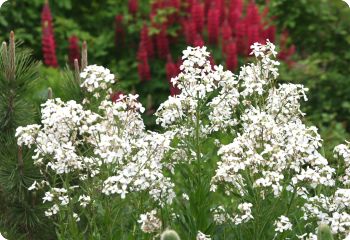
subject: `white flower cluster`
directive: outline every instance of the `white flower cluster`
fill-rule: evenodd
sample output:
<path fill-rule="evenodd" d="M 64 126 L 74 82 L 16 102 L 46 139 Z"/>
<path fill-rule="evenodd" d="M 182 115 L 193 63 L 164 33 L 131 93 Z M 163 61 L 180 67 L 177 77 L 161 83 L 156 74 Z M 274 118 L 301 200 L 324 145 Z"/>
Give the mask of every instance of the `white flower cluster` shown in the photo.
<path fill-rule="evenodd" d="M 241 92 L 241 96 L 248 97 L 256 93 L 259 95 L 262 95 L 271 82 L 275 80 L 279 76 L 277 67 L 279 64 L 279 62 L 272 59 L 271 57 L 275 57 L 277 53 L 275 50 L 275 46 L 268 40 L 265 46 L 259 43 L 255 43 L 252 47 L 252 51 L 251 55 L 254 55 L 259 61 L 255 64 L 249 64 L 242 67 L 238 77 L 241 82 L 241 86 L 245 89 Z"/>
<path fill-rule="evenodd" d="M 87 106 L 72 101 L 64 102 L 59 99 L 49 100 L 42 106 L 41 125 L 32 125 L 17 128 L 18 145 L 34 146 L 34 162 L 41 167 L 43 176 L 59 175 L 59 180 L 74 174 L 74 181 L 64 181 L 68 186 L 46 180 L 39 183 L 35 182 L 29 189 L 49 188 L 42 200 L 53 205 L 44 213 L 48 216 L 56 215 L 69 204 L 81 208 L 93 206 L 95 193 L 104 194 L 104 199 L 116 194 L 122 199 L 140 192 L 148 194 L 150 201 L 161 208 L 174 202 L 177 176 L 177 164 L 195 164 L 193 169 L 200 171 L 210 157 L 209 150 L 221 157 L 211 178 L 211 191 L 221 190 L 233 201 L 225 201 L 212 209 L 215 223 L 240 225 L 252 221 L 256 203 L 250 197 L 265 199 L 277 199 L 286 195 L 301 199 L 304 204 L 301 209 L 304 213 L 304 220 L 321 221 L 331 226 L 333 232 L 342 237 L 348 236 L 350 232 L 350 189 L 346 188 L 350 181 L 350 143 L 337 146 L 334 152 L 343 159 L 344 173 L 338 179 L 334 179 L 335 171 L 319 152 L 322 140 L 315 127 L 305 125 L 302 120 L 304 114 L 300 108 L 300 101 L 307 101 L 306 90 L 302 85 L 286 84 L 274 85 L 278 75 L 275 46 L 267 40 L 266 46 L 258 43 L 252 45 L 252 53 L 257 61 L 242 68 L 238 76 L 229 71 L 224 71 L 222 66 L 211 66 L 208 53 L 205 47 L 188 48 L 184 52 L 181 73 L 171 81 L 181 90 L 180 94 L 168 98 L 156 111 L 157 123 L 166 130 L 161 133 L 147 131 L 140 114 L 145 110 L 137 100 L 137 95 L 124 95 L 114 103 L 106 99 L 100 101 L 97 111 L 90 111 Z M 86 68 L 80 75 L 84 81 L 80 86 L 99 100 L 99 90 L 109 91 L 116 78 L 108 69 L 94 65 Z M 149 233 L 159 232 L 163 225 L 155 210 L 139 215 L 142 232 Z M 274 223 L 276 235 L 291 230 L 293 225 L 287 215 L 279 217 Z M 338 180 L 345 187 L 336 189 L 332 196 L 316 195 L 318 187 L 334 187 Z M 210 236 L 198 232 L 196 240 L 211 240 Z M 311 232 L 297 237 L 312 239 L 317 235 Z M 204 149 L 208 141 L 220 149 Z M 221 145 L 219 134 L 226 134 L 225 145 Z M 85 184 L 90 188 L 88 192 L 76 185 Z M 183 192 L 182 196 L 186 203 L 190 197 Z M 78 213 L 72 213 L 76 222 L 80 219 Z"/>
<path fill-rule="evenodd" d="M 293 225 L 290 222 L 289 218 L 285 216 L 281 215 L 283 216 L 278 217 L 278 221 L 277 219 L 274 224 L 275 228 L 275 232 L 280 233 L 290 230 L 292 230 Z"/>
<path fill-rule="evenodd" d="M 170 204 L 175 196 L 175 194 L 172 189 L 173 187 L 173 183 L 163 175 L 163 165 L 161 161 L 164 155 L 169 149 L 172 136 L 153 133 L 149 133 L 133 144 L 140 149 L 129 158 L 128 163 L 124 163 L 124 167 L 115 172 L 118 175 L 112 176 L 105 180 L 102 192 L 108 195 L 116 193 L 121 195 L 123 199 L 128 192 L 137 191 L 141 191 L 148 190 L 151 196 L 162 205 L 166 203 Z"/>
<path fill-rule="evenodd" d="M 86 168 L 84 157 L 79 154 L 78 149 L 84 142 L 78 137 L 84 133 L 88 127 L 93 124 L 99 119 L 99 115 L 94 113 L 89 110 L 84 110 L 82 106 L 74 101 L 70 101 L 65 103 L 59 99 L 48 100 L 48 101 L 42 105 L 42 119 L 41 117 L 42 127 L 35 125 L 30 125 L 26 127 L 19 127 L 16 132 L 19 145 L 23 144 L 29 146 L 35 143 L 35 147 L 33 159 L 37 165 L 46 164 L 47 167 L 52 169 L 55 173 L 60 174 L 71 172 L 76 170 L 80 171 Z"/>
<path fill-rule="evenodd" d="M 218 152 L 222 159 L 218 164 L 218 168 L 212 182 L 212 190 L 215 191 L 218 183 L 226 183 L 232 186 L 227 188 L 237 192 L 241 195 L 246 194 L 247 179 L 241 174 L 249 170 L 253 177 L 253 188 L 270 188 L 275 196 L 279 196 L 286 182 L 290 181 L 290 186 L 295 186 L 299 183 L 309 182 L 310 186 L 315 187 L 319 184 L 327 186 L 334 186 L 334 181 L 332 177 L 334 170 L 328 164 L 327 160 L 317 151 L 321 146 L 322 140 L 315 127 L 308 127 L 303 124 L 300 118 L 303 114 L 300 110 L 300 99 L 306 100 L 305 89 L 302 85 L 283 84 L 276 88 L 271 88 L 267 93 L 262 86 L 270 82 L 269 72 L 273 73 L 275 64 L 272 60 L 268 61 L 269 52 L 275 52 L 269 44 L 264 47 L 256 47 L 254 55 L 261 57 L 265 62 L 261 62 L 265 72 L 259 80 L 264 83 L 259 89 L 250 89 L 248 94 L 240 94 L 245 97 L 254 92 L 261 95 L 266 93 L 266 97 L 262 97 L 258 104 L 248 106 L 241 116 L 239 122 L 242 127 L 238 132 L 232 143 L 222 146 Z M 243 86 L 247 85 L 243 92 L 248 90 L 247 79 L 256 77 L 258 75 L 253 71 L 243 73 L 245 77 L 241 77 Z M 250 66 L 259 69 L 258 65 Z M 262 192 L 263 196 L 268 192 Z M 273 78 L 278 75 L 272 74 Z"/>
<path fill-rule="evenodd" d="M 349 237 L 350 233 L 350 191 L 349 187 L 350 167 L 350 145 L 349 142 L 336 146 L 334 150 L 335 154 L 335 157 L 339 157 L 339 165 L 344 166 L 338 170 L 338 188 L 334 190 L 334 194 L 326 195 L 322 193 L 308 198 L 307 201 L 302 208 L 304 212 L 304 220 L 308 221 L 313 220 L 329 225 L 333 233 L 338 235 L 339 239 L 345 239 Z"/>
<path fill-rule="evenodd" d="M 161 205 L 170 204 L 175 196 L 173 189 L 174 185 L 164 173 L 168 168 L 162 161 L 170 149 L 170 145 L 174 135 L 171 131 L 161 134 L 146 130 L 141 115 L 144 109 L 137 99 L 138 95 L 125 95 L 115 102 L 107 100 L 102 100 L 96 112 L 86 109 L 89 106 L 84 106 L 73 101 L 64 102 L 59 99 L 49 100 L 42 105 L 41 125 L 31 125 L 24 127 L 19 127 L 16 132 L 19 145 L 34 146 L 34 152 L 33 161 L 39 166 L 44 177 L 53 176 L 52 178 L 40 183 L 35 182 L 29 189 L 49 188 L 44 197 L 44 202 L 52 202 L 53 206 L 47 210 L 46 215 L 51 216 L 57 214 L 61 207 L 73 201 L 75 205 L 84 208 L 93 201 L 91 191 L 107 195 L 118 194 L 122 200 L 128 193 L 145 192 L 149 194 L 154 201 Z M 92 92 L 100 88 L 105 89 L 108 84 L 114 82 L 114 76 L 106 69 L 95 66 L 88 66 L 80 77 L 87 79 L 81 86 Z M 71 176 L 75 176 L 76 185 L 86 184 L 84 190 L 78 186 L 70 186 Z M 59 193 L 57 186 L 63 186 L 59 182 L 53 180 L 58 179 L 68 179 Z M 80 216 L 74 214 L 76 221 Z"/>
<path fill-rule="evenodd" d="M 309 217 L 305 214 L 304 218 L 310 218 L 315 217 L 318 221 L 322 221 L 330 226 L 333 233 L 336 234 L 339 238 L 350 239 L 350 191 L 349 187 L 350 179 L 350 144 L 347 140 L 345 144 L 341 144 L 335 147 L 334 151 L 336 159 L 338 157 L 338 164 L 339 168 L 337 174 L 337 179 L 336 179 L 338 187 L 333 194 L 328 196 L 321 194 L 309 199 L 308 203 L 304 207 L 306 213 L 309 213 Z"/>
<path fill-rule="evenodd" d="M 156 216 L 157 212 L 156 210 L 152 210 L 152 211 L 140 215 L 140 219 L 138 221 L 141 225 L 141 230 L 146 233 L 151 233 L 156 232 L 160 230 L 162 226 L 161 220 Z"/>
<path fill-rule="evenodd" d="M 333 196 L 326 196 L 322 194 L 312 197 L 308 201 L 303 207 L 304 215 L 304 220 L 310 220 L 315 219 L 320 222 L 322 222 L 330 226 L 333 233 L 343 237 L 347 236 L 350 232 L 350 189 L 338 189 Z"/>
<path fill-rule="evenodd" d="M 89 93 L 95 92 L 98 90 L 107 90 L 110 86 L 111 84 L 115 83 L 115 78 L 114 74 L 111 73 L 110 70 L 101 66 L 93 65 L 91 65 L 86 67 L 80 75 L 83 81 L 81 85 L 82 88 L 86 89 Z"/>
<path fill-rule="evenodd" d="M 345 170 L 344 174 L 341 176 L 339 180 L 345 185 L 349 185 L 350 183 L 350 142 L 346 142 L 346 144 L 341 144 L 335 147 L 334 151 L 335 153 L 335 157 L 339 156 L 340 157 L 343 159 Z"/>
<path fill-rule="evenodd" d="M 236 89 L 238 81 L 231 71 L 224 71 L 222 66 L 216 66 L 212 67 L 209 60 L 209 53 L 204 46 L 195 48 L 189 47 L 183 53 L 183 63 L 180 68 L 182 71 L 178 76 L 172 79 L 173 84 L 177 86 L 182 92 L 178 95 L 170 98 L 161 105 L 155 115 L 158 117 L 156 121 L 164 128 L 175 128 L 184 135 L 192 131 L 191 127 L 193 122 L 198 121 L 202 123 L 203 132 L 210 132 L 224 129 L 230 126 L 234 126 L 237 122 L 231 118 L 235 110 L 235 106 L 239 103 L 239 97 L 238 90 Z M 210 121 L 209 125 L 205 127 L 197 113 L 206 107 L 210 107 L 210 112 L 208 117 Z M 219 94 L 215 98 L 208 101 L 210 96 L 215 90 L 219 90 Z M 181 130 L 178 129 L 182 126 Z"/>
<path fill-rule="evenodd" d="M 233 219 L 232 220 L 235 225 L 237 225 L 248 222 L 249 221 L 254 218 L 252 215 L 252 211 L 251 209 L 253 205 L 250 203 L 240 203 L 237 208 L 239 212 L 239 214 L 235 215 Z"/>
<path fill-rule="evenodd" d="M 236 210 L 234 214 L 229 214 L 226 209 L 222 206 L 219 206 L 214 209 L 212 209 L 213 214 L 214 222 L 218 224 L 222 224 L 228 222 L 230 222 L 236 225 L 238 225 L 249 222 L 250 220 L 254 219 L 253 215 L 252 214 L 252 210 L 253 204 L 246 202 L 243 203 L 240 203 L 237 207 L 237 212 Z"/>
<path fill-rule="evenodd" d="M 248 183 L 243 173 L 248 170 L 253 176 L 253 186 L 257 188 L 271 188 L 275 197 L 281 193 L 284 184 L 287 180 L 294 186 L 301 182 L 308 182 L 310 186 L 315 187 L 319 184 L 327 186 L 334 186 L 332 176 L 335 170 L 328 166 L 327 160 L 316 150 L 321 146 L 321 139 L 315 127 L 307 127 L 298 119 L 293 115 L 288 115 L 291 111 L 284 111 L 285 105 L 277 112 L 269 103 L 263 108 L 250 107 L 243 114 L 241 118 L 242 132 L 229 144 L 221 147 L 218 154 L 222 156 L 221 160 L 218 164 L 218 168 L 214 177 L 212 189 L 216 190 L 216 184 L 223 183 L 231 184 L 233 192 L 237 190 L 239 194 L 244 195 L 247 188 L 245 187 Z M 285 89 L 290 89 L 284 86 L 270 93 L 279 96 L 285 94 Z M 270 95 L 269 98 L 275 98 Z"/>
<path fill-rule="evenodd" d="M 81 206 L 84 208 L 91 202 L 91 200 L 90 196 L 87 196 L 83 194 L 84 195 L 79 196 L 78 202 L 79 201 Z"/>

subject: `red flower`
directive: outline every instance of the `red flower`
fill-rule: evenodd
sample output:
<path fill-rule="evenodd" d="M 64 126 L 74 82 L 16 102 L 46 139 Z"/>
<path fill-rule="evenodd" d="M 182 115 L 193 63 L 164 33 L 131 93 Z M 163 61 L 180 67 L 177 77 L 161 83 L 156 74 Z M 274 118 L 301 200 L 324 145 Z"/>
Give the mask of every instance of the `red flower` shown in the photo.
<path fill-rule="evenodd" d="M 191 10 L 195 0 L 185 0 L 186 4 L 185 2 L 186 10 L 189 14 Z"/>
<path fill-rule="evenodd" d="M 196 34 L 196 25 L 192 19 L 188 19 L 190 20 L 185 20 L 183 23 L 184 32 L 185 36 L 185 38 L 187 45 L 193 45 L 195 40 Z"/>
<path fill-rule="evenodd" d="M 181 5 L 181 0 L 169 0 L 170 2 L 170 6 L 174 8 L 179 10 Z"/>
<path fill-rule="evenodd" d="M 205 20 L 204 17 L 204 8 L 203 4 L 202 4 L 197 1 L 194 3 L 193 3 L 191 11 L 191 15 L 194 22 L 195 23 L 197 32 L 202 32 L 204 25 Z"/>
<path fill-rule="evenodd" d="M 165 8 L 171 8 L 176 11 L 171 14 L 169 16 L 168 14 L 167 25 L 171 25 L 175 24 L 178 20 L 179 19 L 178 14 L 179 13 L 181 4 L 180 5 L 180 0 L 167 0 L 164 5 Z"/>
<path fill-rule="evenodd" d="M 138 73 L 141 81 L 147 81 L 151 80 L 150 68 L 149 65 L 147 55 L 147 51 L 144 43 L 142 42 L 140 42 L 140 44 L 139 49 L 137 54 L 138 64 Z"/>
<path fill-rule="evenodd" d="M 74 60 L 76 59 L 80 59 L 80 52 L 79 43 L 78 45 L 79 39 L 75 36 L 73 36 L 69 38 L 69 63 L 73 68 L 74 66 Z"/>
<path fill-rule="evenodd" d="M 42 34 L 42 49 L 44 64 L 51 67 L 57 68 L 58 66 L 56 54 L 54 37 L 47 21 L 46 23 L 44 23 Z"/>
<path fill-rule="evenodd" d="M 251 51 L 250 46 L 254 44 L 255 43 L 260 41 L 259 32 L 259 26 L 257 25 L 250 25 L 248 28 L 247 41 L 247 45 L 246 54 L 249 55 Z"/>
<path fill-rule="evenodd" d="M 227 20 L 225 20 L 221 28 L 222 48 L 225 53 L 225 48 L 227 44 L 232 37 L 233 33 L 232 35 L 232 30 L 230 25 L 229 24 Z"/>
<path fill-rule="evenodd" d="M 228 15 L 229 23 L 232 29 L 235 30 L 236 28 L 237 23 L 240 21 L 241 15 L 242 13 L 237 10 L 234 10 L 230 11 Z"/>
<path fill-rule="evenodd" d="M 230 12 L 235 11 L 239 12 L 240 13 L 239 17 L 241 16 L 243 9 L 243 1 L 241 0 L 231 0 L 230 3 L 230 7 L 229 5 L 230 11 Z"/>
<path fill-rule="evenodd" d="M 169 55 L 167 56 L 166 71 L 167 79 L 169 84 L 170 90 L 171 97 L 172 96 L 177 95 L 181 92 L 179 90 L 176 86 L 175 87 L 171 81 L 171 79 L 177 76 L 179 72 L 179 68 L 178 67 L 173 61 L 171 55 Z"/>
<path fill-rule="evenodd" d="M 218 41 L 219 30 L 220 18 L 220 12 L 217 8 L 212 5 L 208 12 L 208 35 L 209 43 L 214 44 L 216 44 Z"/>
<path fill-rule="evenodd" d="M 203 47 L 204 45 L 204 41 L 201 35 L 197 33 L 194 40 L 193 45 L 195 47 Z"/>
<path fill-rule="evenodd" d="M 147 50 L 147 56 L 149 57 L 153 57 L 154 55 L 154 50 L 153 41 L 152 37 L 149 36 L 148 28 L 147 25 L 144 25 L 141 31 L 140 36 L 141 42 L 143 42 L 144 43 Z"/>
<path fill-rule="evenodd" d="M 156 35 L 156 40 L 158 55 L 161 59 L 166 59 L 166 58 L 169 53 L 169 41 L 167 35 L 167 29 L 166 25 L 162 25 L 161 30 L 160 28 L 160 33 Z"/>
<path fill-rule="evenodd" d="M 247 9 L 246 20 L 249 25 L 260 25 L 261 21 L 261 16 L 260 18 L 259 10 L 257 6 L 254 1 L 251 1 L 248 5 Z"/>
<path fill-rule="evenodd" d="M 235 71 L 237 69 L 238 65 L 237 54 L 237 50 L 236 43 L 232 41 L 227 45 L 226 50 L 226 65 L 227 69 L 231 71 Z"/>
<path fill-rule="evenodd" d="M 129 13 L 133 15 L 135 15 L 137 13 L 138 9 L 138 0 L 129 0 L 128 5 Z"/>
<path fill-rule="evenodd" d="M 273 43 L 275 42 L 276 34 L 276 28 L 275 26 L 271 26 L 267 28 L 264 32 L 264 40 L 268 39 Z"/>
<path fill-rule="evenodd" d="M 120 99 L 121 99 L 122 96 L 124 96 L 124 93 L 120 91 L 116 92 L 115 92 L 110 95 L 111 100 L 112 102 L 116 102 Z"/>
<path fill-rule="evenodd" d="M 220 22 L 221 23 L 222 23 L 226 17 L 226 13 L 225 8 L 226 10 L 225 1 L 226 0 L 216 0 L 215 3 L 217 7 L 218 11 L 219 9 L 220 18 L 219 16 Z"/>
<path fill-rule="evenodd" d="M 247 43 L 246 45 L 247 30 L 246 23 L 243 19 L 236 24 L 236 29 L 235 34 L 236 32 L 237 45 L 238 53 L 242 55 L 246 54 L 246 52 L 245 51 Z"/>
<path fill-rule="evenodd" d="M 42 28 L 44 28 L 44 26 L 46 23 L 51 34 L 53 34 L 53 30 L 52 21 L 53 20 L 49 4 L 47 0 L 46 0 L 43 6 L 41 14 L 41 20 Z"/>
<path fill-rule="evenodd" d="M 206 17 L 207 15 L 212 3 L 212 0 L 205 0 L 204 6 Z"/>

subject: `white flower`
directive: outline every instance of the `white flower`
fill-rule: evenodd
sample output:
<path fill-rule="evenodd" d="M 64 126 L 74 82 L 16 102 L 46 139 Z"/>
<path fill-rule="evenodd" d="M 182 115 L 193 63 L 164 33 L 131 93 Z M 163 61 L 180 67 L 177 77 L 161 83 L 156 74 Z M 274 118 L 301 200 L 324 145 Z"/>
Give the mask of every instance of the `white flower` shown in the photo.
<path fill-rule="evenodd" d="M 83 80 L 81 87 L 86 89 L 89 92 L 95 92 L 94 98 L 99 98 L 100 95 L 96 92 L 94 91 L 99 90 L 107 90 L 110 86 L 112 84 L 115 82 L 115 78 L 114 74 L 111 74 L 109 69 L 107 69 L 101 66 L 93 65 L 91 65 L 86 67 L 80 75 L 80 76 Z"/>
<path fill-rule="evenodd" d="M 238 205 L 238 210 L 239 214 L 236 214 L 233 218 L 232 220 L 234 224 L 238 225 L 244 223 L 248 222 L 249 221 L 254 218 L 252 215 L 252 210 L 250 209 L 254 206 L 250 203 L 246 203 L 246 202 Z"/>
<path fill-rule="evenodd" d="M 276 220 L 274 224 L 275 228 L 275 231 L 279 233 L 281 233 L 288 230 L 292 230 L 293 225 L 290 222 L 289 218 L 285 216 L 284 217 L 283 215 L 279 217 L 278 220 Z"/>
<path fill-rule="evenodd" d="M 19 138 L 17 140 L 18 145 L 20 146 L 23 144 L 29 147 L 35 143 L 35 137 L 37 133 L 38 133 L 40 129 L 40 125 L 34 124 L 33 125 L 29 125 L 25 127 L 18 127 L 16 130 L 16 132 L 15 137 Z"/>
<path fill-rule="evenodd" d="M 78 222 L 80 221 L 80 218 L 78 214 L 73 212 L 73 217 L 77 223 Z"/>
<path fill-rule="evenodd" d="M 80 195 L 78 201 L 79 201 L 81 206 L 84 208 L 91 202 L 91 200 L 90 196 L 82 195 Z"/>
<path fill-rule="evenodd" d="M 0 240 L 8 240 L 4 238 L 0 232 Z"/>
<path fill-rule="evenodd" d="M 53 206 L 46 211 L 45 212 L 45 216 L 50 217 L 57 214 L 59 211 L 59 206 L 56 204 L 53 205 Z"/>
<path fill-rule="evenodd" d="M 32 185 L 27 189 L 30 191 L 37 190 L 37 181 L 34 181 Z"/>
<path fill-rule="evenodd" d="M 211 239 L 210 235 L 207 235 L 205 234 L 200 231 L 198 231 L 196 238 L 196 240 L 211 240 Z"/>
<path fill-rule="evenodd" d="M 49 202 L 53 201 L 53 199 L 54 195 L 50 192 L 45 192 L 45 197 L 44 195 L 43 200 L 44 204 L 47 200 Z"/>
<path fill-rule="evenodd" d="M 138 222 L 141 223 L 141 230 L 146 233 L 150 233 L 159 231 L 161 228 L 161 221 L 156 216 L 157 212 L 156 210 L 152 210 L 152 211 L 145 214 L 141 214 L 139 219 Z"/>

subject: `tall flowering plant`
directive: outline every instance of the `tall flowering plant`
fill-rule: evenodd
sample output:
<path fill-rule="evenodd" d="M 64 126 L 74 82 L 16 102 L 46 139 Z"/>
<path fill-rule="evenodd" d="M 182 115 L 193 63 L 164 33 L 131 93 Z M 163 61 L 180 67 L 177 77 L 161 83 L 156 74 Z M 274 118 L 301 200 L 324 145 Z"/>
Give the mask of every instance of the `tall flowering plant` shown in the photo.
<path fill-rule="evenodd" d="M 348 145 L 339 145 L 335 151 L 342 167 L 337 169 L 333 168 L 319 151 L 322 146 L 322 140 L 315 127 L 303 124 L 304 113 L 300 110 L 300 100 L 307 100 L 306 89 L 302 85 L 288 84 L 277 84 L 279 62 L 274 60 L 277 54 L 274 44 L 268 41 L 263 45 L 256 42 L 251 48 L 256 61 L 243 67 L 237 75 L 219 65 L 212 65 L 206 47 L 189 47 L 183 52 L 181 72 L 170 81 L 181 91 L 164 102 L 155 113 L 161 132 L 146 131 L 141 115 L 144 109 L 134 95 L 122 95 L 112 103 L 109 96 L 116 79 L 108 69 L 94 65 L 86 67 L 80 76 L 87 97 L 81 104 L 73 101 L 64 102 L 59 99 L 48 100 L 42 107 L 42 124 L 17 128 L 18 145 L 34 146 L 34 162 L 41 170 L 44 181 L 33 183 L 29 190 L 46 189 L 42 198 L 47 207 L 46 215 L 57 223 L 59 235 L 63 238 L 81 239 L 85 237 L 102 238 L 124 237 L 150 239 L 157 236 L 168 227 L 175 229 L 185 239 L 275 239 L 297 238 L 302 239 L 316 239 L 316 233 L 319 222 L 330 225 L 332 232 L 340 238 L 346 238 L 350 231 L 348 208 L 349 191 L 347 187 L 350 150 Z M 91 104 L 97 102 L 98 108 Z"/>

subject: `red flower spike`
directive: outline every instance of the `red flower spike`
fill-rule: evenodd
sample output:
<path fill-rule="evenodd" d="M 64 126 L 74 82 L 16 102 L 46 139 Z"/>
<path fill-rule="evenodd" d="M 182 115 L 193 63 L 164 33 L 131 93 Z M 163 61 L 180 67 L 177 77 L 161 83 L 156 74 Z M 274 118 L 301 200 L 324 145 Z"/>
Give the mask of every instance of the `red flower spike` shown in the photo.
<path fill-rule="evenodd" d="M 170 0 L 170 3 L 173 8 L 180 10 L 181 4 L 181 0 Z"/>
<path fill-rule="evenodd" d="M 221 41 L 223 51 L 225 52 L 225 50 L 224 50 L 227 44 L 232 37 L 233 34 L 232 31 L 231 27 L 227 20 L 225 20 L 221 28 L 221 33 L 222 43 Z"/>
<path fill-rule="evenodd" d="M 227 45 L 226 50 L 226 68 L 231 71 L 233 71 L 237 70 L 238 64 L 237 54 L 237 50 L 236 43 L 232 41 Z"/>
<path fill-rule="evenodd" d="M 76 59 L 80 59 L 80 55 L 79 40 L 76 36 L 73 36 L 69 38 L 69 63 L 73 68 L 74 66 L 74 60 Z"/>
<path fill-rule="evenodd" d="M 43 60 L 45 65 L 50 67 L 57 68 L 58 66 L 56 54 L 54 37 L 51 32 L 48 23 L 46 23 L 48 22 L 44 23 L 42 35 L 42 46 Z"/>
<path fill-rule="evenodd" d="M 259 32 L 259 26 L 257 25 L 251 25 L 248 27 L 247 42 L 247 46 L 246 53 L 248 57 L 251 51 L 250 46 L 254 44 L 255 43 L 260 41 Z"/>
<path fill-rule="evenodd" d="M 203 30 L 204 25 L 205 21 L 204 16 L 204 8 L 203 4 L 199 3 L 200 2 L 196 2 L 192 4 L 191 15 L 194 22 L 195 23 L 197 32 L 201 33 Z"/>
<path fill-rule="evenodd" d="M 156 37 L 157 50 L 159 58 L 163 59 L 167 59 L 166 58 L 169 53 L 169 42 L 167 34 L 167 29 L 166 25 L 163 25 L 160 30 L 160 32 Z"/>
<path fill-rule="evenodd" d="M 225 0 L 214 0 L 213 2 L 214 6 L 218 9 L 219 13 L 219 22 L 222 23 L 224 21 L 225 17 Z"/>
<path fill-rule="evenodd" d="M 196 25 L 193 20 L 187 20 L 189 21 L 184 21 L 184 30 L 186 43 L 189 45 L 193 45 L 195 40 L 196 34 Z"/>
<path fill-rule="evenodd" d="M 203 47 L 205 44 L 203 39 L 201 35 L 197 33 L 194 40 L 193 46 L 196 47 Z"/>
<path fill-rule="evenodd" d="M 254 1 L 251 1 L 248 5 L 247 9 L 246 20 L 249 25 L 260 25 L 261 21 L 261 16 L 260 18 L 259 10 L 257 6 Z"/>
<path fill-rule="evenodd" d="M 177 13 L 179 13 L 181 5 L 180 0 L 167 0 L 165 6 L 165 7 L 169 8 L 173 8 L 175 11 L 175 12 L 168 16 L 167 23 L 169 25 L 173 25 L 178 22 L 179 16 L 178 18 L 179 14 Z"/>
<path fill-rule="evenodd" d="M 247 30 L 247 26 L 245 21 L 241 20 L 236 25 L 236 29 L 235 33 L 237 41 L 237 45 L 238 53 L 241 55 L 245 55 L 245 51 L 247 43 L 246 44 Z"/>
<path fill-rule="evenodd" d="M 271 26 L 267 28 L 264 32 L 264 40 L 263 38 L 264 42 L 267 38 L 268 39 L 270 40 L 270 42 L 275 43 L 276 35 L 276 28 L 275 26 Z"/>
<path fill-rule="evenodd" d="M 45 1 L 44 5 L 42 9 L 41 16 L 41 20 L 42 28 L 44 28 L 44 25 L 47 24 L 48 28 L 48 29 L 50 32 L 50 34 L 53 34 L 53 30 L 52 21 L 53 20 L 50 8 L 48 1 Z"/>
<path fill-rule="evenodd" d="M 148 81 L 151 79 L 150 70 L 149 63 L 148 65 L 147 51 L 145 47 L 144 43 L 140 42 L 140 44 L 139 49 L 137 54 L 138 64 L 138 73 L 141 81 Z"/>
<path fill-rule="evenodd" d="M 143 42 L 144 43 L 147 50 L 147 56 L 151 58 L 154 57 L 154 51 L 153 40 L 151 36 L 149 36 L 148 28 L 147 25 L 144 25 L 141 31 L 140 35 L 141 42 Z"/>
<path fill-rule="evenodd" d="M 129 0 L 128 3 L 128 5 L 129 13 L 133 15 L 137 15 L 136 14 L 138 10 L 138 0 Z"/>
<path fill-rule="evenodd" d="M 212 6 L 209 10 L 208 15 L 208 35 L 209 43 L 214 44 L 216 44 L 218 41 L 219 30 L 220 20 L 220 12 L 217 8 Z"/>
<path fill-rule="evenodd" d="M 208 12 L 211 6 L 212 2 L 212 0 L 205 0 L 204 6 L 205 12 L 206 17 L 208 14 Z"/>
<path fill-rule="evenodd" d="M 236 26 L 238 22 L 239 22 L 241 17 L 241 13 L 239 11 L 235 10 L 228 12 L 229 25 L 230 24 L 232 30 L 235 30 L 237 27 Z"/>
<path fill-rule="evenodd" d="M 174 63 L 170 54 L 167 57 L 166 70 L 167 80 L 170 82 L 172 78 L 177 76 L 178 72 L 176 64 Z"/>
<path fill-rule="evenodd" d="M 185 0 L 186 12 L 189 13 L 190 13 L 194 3 L 194 1 L 197 1 L 195 0 Z"/>
<path fill-rule="evenodd" d="M 229 7 L 230 11 L 238 11 L 240 14 L 239 18 L 241 16 L 243 9 L 243 1 L 241 0 L 232 0 L 230 1 L 230 5 Z"/>

